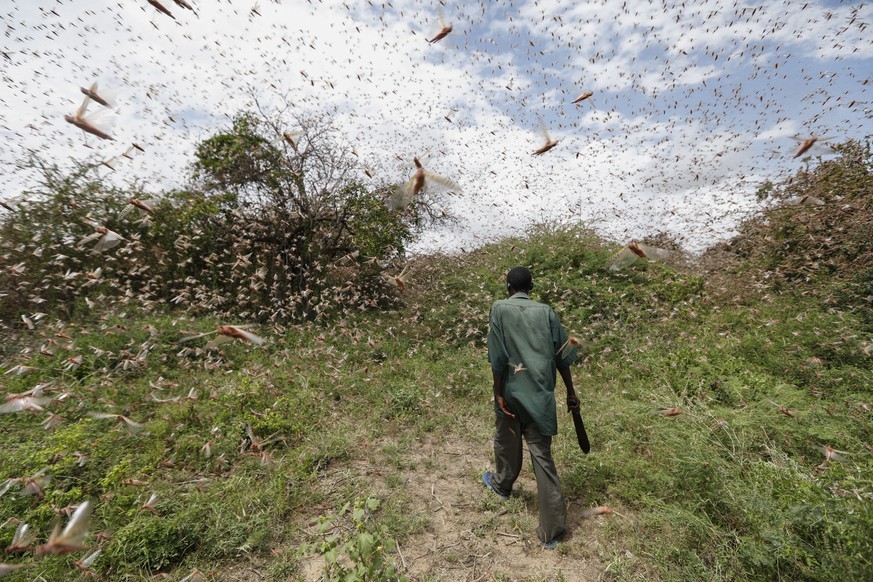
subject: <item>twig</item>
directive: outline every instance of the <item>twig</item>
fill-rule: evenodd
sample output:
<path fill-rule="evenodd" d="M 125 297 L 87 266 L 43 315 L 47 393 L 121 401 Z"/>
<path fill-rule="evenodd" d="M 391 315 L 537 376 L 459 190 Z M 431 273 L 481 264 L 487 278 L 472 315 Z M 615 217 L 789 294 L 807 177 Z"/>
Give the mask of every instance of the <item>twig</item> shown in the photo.
<path fill-rule="evenodd" d="M 440 499 L 436 496 L 434 490 L 435 486 L 435 482 L 433 485 L 432 483 L 431 493 L 432 497 L 439 503 L 441 509 L 445 510 L 444 506 Z"/>
<path fill-rule="evenodd" d="M 401 544 L 397 543 L 396 544 L 397 551 L 401 559 L 402 565 L 404 570 L 408 570 L 408 568 L 404 557 L 401 551 L 400 545 Z"/>
<path fill-rule="evenodd" d="M 201 478 L 197 478 L 189 480 L 178 482 L 176 482 L 176 485 L 195 484 L 209 482 L 210 479 L 206 477 L 199 477 Z"/>
<path fill-rule="evenodd" d="M 624 515 L 613 509 L 612 509 L 611 513 L 612 513 L 621 517 L 633 523 L 636 521 Z"/>
<path fill-rule="evenodd" d="M 516 534 L 512 534 L 498 531 L 497 534 L 502 536 L 514 538 L 520 538 L 521 536 Z"/>

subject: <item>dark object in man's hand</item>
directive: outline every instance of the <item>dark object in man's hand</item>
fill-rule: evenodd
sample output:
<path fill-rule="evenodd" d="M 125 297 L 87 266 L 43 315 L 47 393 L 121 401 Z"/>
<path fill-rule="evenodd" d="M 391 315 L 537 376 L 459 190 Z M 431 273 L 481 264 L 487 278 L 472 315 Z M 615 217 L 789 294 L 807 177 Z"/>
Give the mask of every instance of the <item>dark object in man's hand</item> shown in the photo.
<path fill-rule="evenodd" d="M 571 410 L 578 442 L 581 450 L 587 455 L 590 451 L 590 444 L 584 425 L 581 415 L 578 409 L 576 410 Z"/>

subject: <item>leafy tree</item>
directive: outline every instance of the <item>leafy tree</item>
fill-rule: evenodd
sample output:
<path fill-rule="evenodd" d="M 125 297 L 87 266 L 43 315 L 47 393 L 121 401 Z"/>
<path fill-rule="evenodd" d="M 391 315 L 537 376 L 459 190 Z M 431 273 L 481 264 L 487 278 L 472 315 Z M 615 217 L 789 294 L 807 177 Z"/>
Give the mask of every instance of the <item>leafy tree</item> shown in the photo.
<path fill-rule="evenodd" d="M 246 258 L 227 275 L 234 280 L 258 275 L 259 281 L 248 281 L 248 286 L 263 291 L 262 306 L 252 315 L 297 319 L 314 317 L 341 306 L 378 303 L 385 295 L 379 266 L 402 255 L 412 236 L 412 224 L 420 219 L 419 215 L 391 212 L 385 207 L 385 190 L 369 191 L 358 178 L 359 173 L 353 155 L 338 144 L 336 131 L 325 118 L 296 118 L 291 126 L 272 116 L 247 112 L 236 116 L 229 131 L 207 138 L 196 148 L 193 177 L 196 187 L 207 197 L 228 196 L 234 201 L 234 218 L 227 233 L 234 253 Z M 242 293 L 236 297 L 241 304 L 251 303 Z"/>

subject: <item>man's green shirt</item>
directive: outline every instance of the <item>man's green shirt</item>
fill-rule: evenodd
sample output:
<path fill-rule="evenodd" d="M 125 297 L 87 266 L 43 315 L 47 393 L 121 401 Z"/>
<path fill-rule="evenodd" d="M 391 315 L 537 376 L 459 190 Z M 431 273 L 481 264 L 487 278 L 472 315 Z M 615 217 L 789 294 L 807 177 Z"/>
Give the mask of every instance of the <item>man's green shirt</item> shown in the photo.
<path fill-rule="evenodd" d="M 564 349 L 565 358 L 560 359 L 559 351 L 569 337 L 561 325 L 557 316 L 549 306 L 530 299 L 529 295 L 519 292 L 508 299 L 496 301 L 492 306 L 489 319 L 488 354 L 492 369 L 504 377 L 504 398 L 508 406 L 522 423 L 534 423 L 541 434 L 554 437 L 557 433 L 556 403 L 554 393 L 557 367 L 567 367 L 576 360 L 576 348 Z M 494 403 L 497 414 L 503 414 Z"/>

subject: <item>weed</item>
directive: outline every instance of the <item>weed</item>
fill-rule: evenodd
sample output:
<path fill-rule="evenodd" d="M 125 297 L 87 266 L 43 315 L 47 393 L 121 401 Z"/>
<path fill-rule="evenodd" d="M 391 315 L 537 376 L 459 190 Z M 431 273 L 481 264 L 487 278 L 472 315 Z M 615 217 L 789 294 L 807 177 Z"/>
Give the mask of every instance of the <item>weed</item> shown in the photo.
<path fill-rule="evenodd" d="M 405 575 L 399 574 L 393 560 L 388 554 L 394 550 L 396 543 L 389 535 L 386 527 L 374 522 L 374 513 L 380 505 L 378 500 L 372 498 L 360 499 L 347 503 L 335 514 L 323 516 L 314 529 L 321 538 L 320 542 L 303 543 L 300 550 L 302 554 L 320 554 L 324 559 L 325 565 L 324 574 L 325 580 L 335 581 L 344 580 L 371 580 L 402 581 L 409 580 Z"/>

